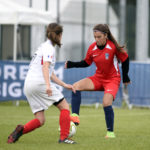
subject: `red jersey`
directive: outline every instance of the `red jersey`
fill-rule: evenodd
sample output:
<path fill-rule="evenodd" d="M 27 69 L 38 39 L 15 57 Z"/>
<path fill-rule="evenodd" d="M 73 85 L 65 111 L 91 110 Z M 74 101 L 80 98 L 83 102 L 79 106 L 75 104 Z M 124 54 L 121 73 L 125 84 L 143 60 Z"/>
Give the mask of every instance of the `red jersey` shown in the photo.
<path fill-rule="evenodd" d="M 125 51 L 123 52 L 119 52 L 116 48 L 115 44 L 112 41 L 108 40 L 107 41 L 105 47 L 101 50 L 97 48 L 96 42 L 90 45 L 85 58 L 84 60 L 90 65 L 94 62 L 97 68 L 96 67 L 96 72 L 95 74 L 96 76 L 101 78 L 105 78 L 120 77 L 120 73 L 118 64 L 118 60 L 121 60 L 119 61 L 123 62 L 127 59 L 128 55 Z"/>

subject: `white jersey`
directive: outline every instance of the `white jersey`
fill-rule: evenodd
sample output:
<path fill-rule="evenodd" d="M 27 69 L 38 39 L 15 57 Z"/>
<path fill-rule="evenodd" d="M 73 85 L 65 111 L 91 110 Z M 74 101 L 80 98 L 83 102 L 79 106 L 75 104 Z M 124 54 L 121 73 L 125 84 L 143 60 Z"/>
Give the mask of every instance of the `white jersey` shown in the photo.
<path fill-rule="evenodd" d="M 49 75 L 50 76 L 51 76 L 53 71 L 54 71 L 55 61 L 55 47 L 53 46 L 51 41 L 49 40 L 47 40 L 47 41 L 41 44 L 38 49 L 35 53 L 30 63 L 29 69 L 27 75 L 26 80 L 30 80 L 34 81 L 43 82 L 41 83 L 45 82 L 42 70 L 42 66 L 44 61 L 50 62 L 51 63 L 50 65 L 49 72 L 50 70 Z"/>
<path fill-rule="evenodd" d="M 53 83 L 50 84 L 52 91 L 52 96 L 48 96 L 48 95 L 46 92 L 46 85 L 43 74 L 42 69 L 43 62 L 46 61 L 51 63 L 50 66 L 49 70 L 50 70 L 49 74 L 49 78 L 51 76 L 53 71 L 54 71 L 55 61 L 55 49 L 50 40 L 47 40 L 47 41 L 40 45 L 40 46 L 36 52 L 35 53 L 31 61 L 27 75 L 24 85 L 24 92 L 26 96 L 31 108 L 33 113 L 40 112 L 38 111 L 49 109 L 47 108 L 53 104 L 59 103 L 64 97 L 62 93 L 57 89 Z"/>

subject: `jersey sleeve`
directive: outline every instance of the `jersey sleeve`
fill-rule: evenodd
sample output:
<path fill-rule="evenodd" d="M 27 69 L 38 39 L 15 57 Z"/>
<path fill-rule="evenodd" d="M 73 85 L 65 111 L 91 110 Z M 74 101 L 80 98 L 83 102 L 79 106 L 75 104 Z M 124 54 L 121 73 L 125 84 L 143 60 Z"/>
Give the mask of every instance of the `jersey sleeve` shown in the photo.
<path fill-rule="evenodd" d="M 91 53 L 90 46 L 88 50 L 85 58 L 84 61 L 86 61 L 87 64 L 91 65 L 93 61 L 92 56 L 91 58 Z"/>
<path fill-rule="evenodd" d="M 43 61 L 52 62 L 52 58 L 54 57 L 54 50 L 51 48 L 52 49 L 48 48 L 50 49 L 46 48 L 43 50 Z"/>
<path fill-rule="evenodd" d="M 122 62 L 124 62 L 128 57 L 128 55 L 126 51 L 124 50 L 121 52 L 116 49 L 116 55 L 118 59 Z"/>

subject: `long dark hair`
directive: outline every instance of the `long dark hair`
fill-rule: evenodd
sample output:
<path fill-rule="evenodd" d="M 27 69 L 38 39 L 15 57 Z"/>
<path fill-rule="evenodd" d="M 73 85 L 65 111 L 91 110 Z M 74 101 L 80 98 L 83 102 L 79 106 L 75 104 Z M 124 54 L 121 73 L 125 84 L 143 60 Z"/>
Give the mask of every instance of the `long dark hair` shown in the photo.
<path fill-rule="evenodd" d="M 110 30 L 108 25 L 106 24 L 96 24 L 98 25 L 94 26 L 93 31 L 99 31 L 105 34 L 107 34 L 108 39 L 112 41 L 115 45 L 117 49 L 117 50 L 123 52 L 123 48 L 125 48 L 124 44 L 122 47 L 119 43 L 118 45 L 118 43 L 115 39 Z"/>
<path fill-rule="evenodd" d="M 60 25 L 56 23 L 50 23 L 47 28 L 46 35 L 47 38 L 51 40 L 52 44 L 55 45 L 55 44 L 59 46 L 60 48 L 61 46 L 61 44 L 59 39 L 60 33 L 61 35 L 63 31 L 63 27 Z"/>

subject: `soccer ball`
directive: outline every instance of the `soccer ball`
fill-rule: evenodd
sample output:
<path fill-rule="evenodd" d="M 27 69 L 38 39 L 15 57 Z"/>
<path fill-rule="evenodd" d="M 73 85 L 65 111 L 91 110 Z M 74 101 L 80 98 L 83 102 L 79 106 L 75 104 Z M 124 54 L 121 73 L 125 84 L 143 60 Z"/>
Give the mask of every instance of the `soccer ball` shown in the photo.
<path fill-rule="evenodd" d="M 76 125 L 71 121 L 70 122 L 70 126 L 69 137 L 68 135 L 69 138 L 73 137 L 76 133 L 77 129 Z M 60 125 L 58 130 L 60 131 Z"/>
<path fill-rule="evenodd" d="M 68 138 L 69 136 L 69 138 L 73 137 L 76 133 L 77 129 L 76 125 L 71 121 L 70 124 L 70 130 Z"/>

